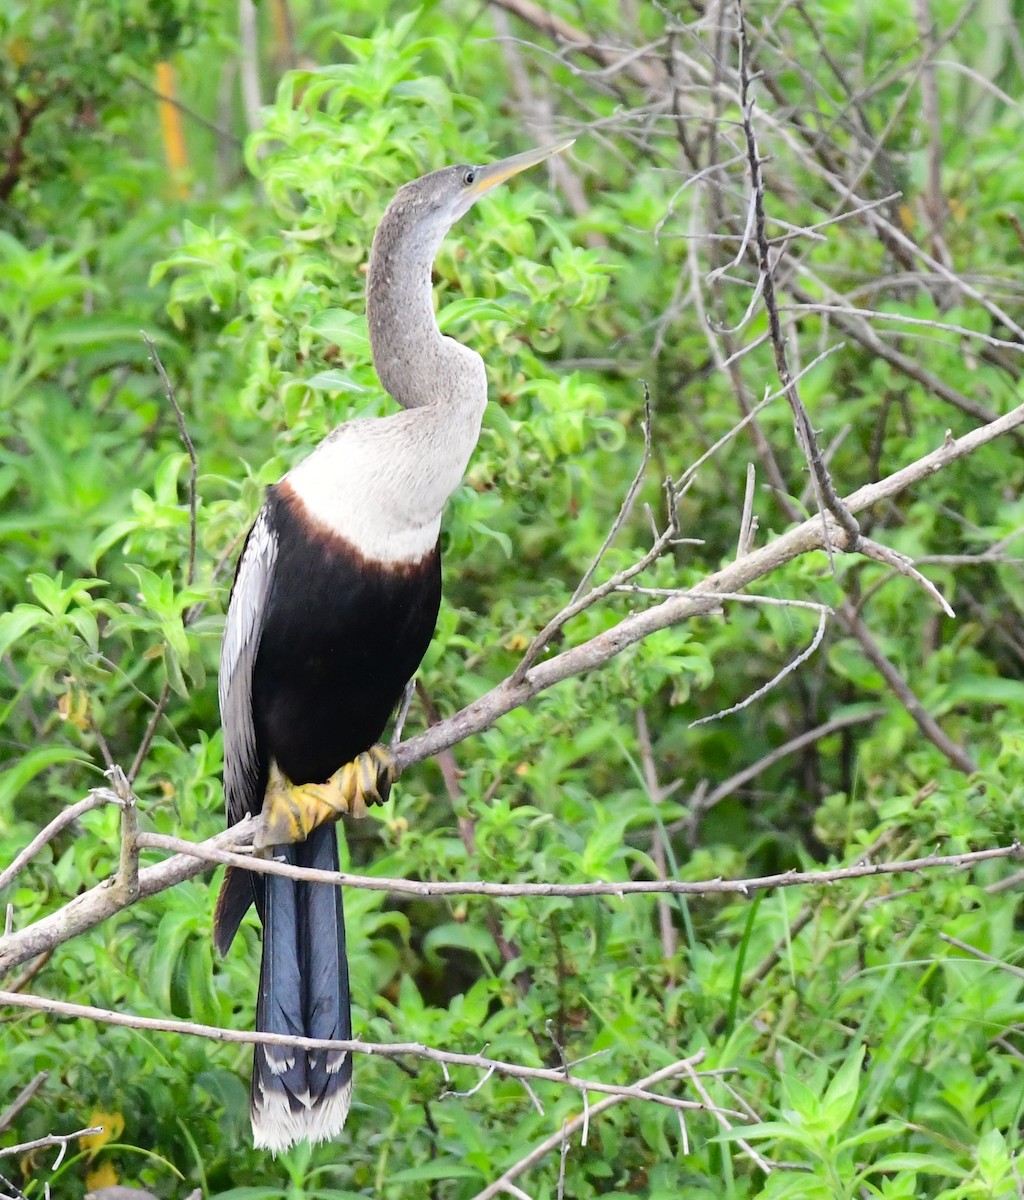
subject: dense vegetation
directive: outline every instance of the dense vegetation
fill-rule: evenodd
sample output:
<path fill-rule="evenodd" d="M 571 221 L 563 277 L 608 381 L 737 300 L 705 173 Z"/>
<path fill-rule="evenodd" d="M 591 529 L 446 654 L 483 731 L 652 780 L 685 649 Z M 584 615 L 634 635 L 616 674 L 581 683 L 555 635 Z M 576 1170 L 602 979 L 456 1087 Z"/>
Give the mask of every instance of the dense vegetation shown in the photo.
<path fill-rule="evenodd" d="M 480 204 L 447 240 L 435 267 L 442 327 L 484 356 L 492 390 L 483 439 L 444 524 L 445 604 L 404 735 L 456 712 L 510 675 L 535 634 L 566 604 L 607 536 L 644 454 L 644 385 L 652 407 L 651 456 L 639 497 L 595 573 L 596 584 L 638 561 L 665 520 L 664 477 L 676 479 L 779 383 L 756 251 L 735 4 L 590 4 L 527 5 L 296 0 L 260 5 L 255 31 L 235 28 L 236 8 L 193 0 L 27 0 L 0 12 L 0 869 L 115 764 L 130 774 L 143 829 L 203 840 L 223 827 L 215 664 L 233 561 L 264 488 L 349 414 L 391 411 L 371 368 L 362 310 L 365 259 L 375 223 L 399 183 L 449 161 L 480 162 L 570 133 L 579 140 L 563 164 L 524 176 Z M 162 1195 L 473 1198 L 553 1134 L 555 1145 L 514 1182 L 529 1197 L 997 1199 L 1021 1195 L 1022 932 L 1013 862 L 1004 857 L 971 866 L 740 895 L 425 899 L 346 890 L 356 1034 L 542 1066 L 582 1060 L 580 1075 L 626 1086 L 703 1050 L 701 1091 L 684 1071 L 651 1090 L 719 1107 L 720 1117 L 626 1097 L 556 1143 L 584 1103 L 575 1088 L 452 1070 L 418 1059 L 357 1058 L 355 1102 L 343 1142 L 272 1159 L 250 1147 L 247 1047 L 5 1008 L 0 1012 L 0 1111 L 42 1071 L 48 1074 L 0 1136 L 6 1146 L 103 1123 L 103 1138 L 0 1160 L 0 1193 L 78 1197 L 105 1182 L 139 1183 Z M 597 669 L 563 682 L 404 776 L 380 817 L 344 827 L 343 864 L 386 878 L 515 882 L 732 878 L 1010 846 L 1019 834 L 1024 746 L 1024 452 L 1013 432 L 860 514 L 864 534 L 914 560 L 957 612 L 954 620 L 894 565 L 855 554 L 808 554 L 780 567 L 751 591 L 832 608 L 816 653 L 742 711 L 693 727 L 771 682 L 814 638 L 818 611 L 737 602 L 649 637 Z M 989 2 L 747 4 L 753 124 L 764 161 L 764 199 L 785 350 L 841 496 L 890 474 L 1022 402 L 1024 187 L 1020 0 Z M 209 944 L 217 875 L 206 873 L 132 907 L 6 976 L 4 988 L 135 1014 L 251 1029 L 259 948 L 254 920 L 221 962 Z M 758 546 L 818 509 L 786 399 L 776 398 L 700 467 L 679 502 L 679 542 L 633 582 L 652 589 L 688 588 L 736 556 L 749 462 Z M 40 851 L 1 896 L 18 931 L 117 871 L 120 814 L 113 804 L 89 812 Z M 580 643 L 661 597 L 616 591 L 564 625 L 544 655 Z M 175 404 L 197 459 L 194 562 L 189 455 Z M 151 338 L 172 386 L 172 404 L 140 332 Z M 258 121 L 240 83 L 263 91 Z M 176 83 L 181 107 L 157 104 Z"/>

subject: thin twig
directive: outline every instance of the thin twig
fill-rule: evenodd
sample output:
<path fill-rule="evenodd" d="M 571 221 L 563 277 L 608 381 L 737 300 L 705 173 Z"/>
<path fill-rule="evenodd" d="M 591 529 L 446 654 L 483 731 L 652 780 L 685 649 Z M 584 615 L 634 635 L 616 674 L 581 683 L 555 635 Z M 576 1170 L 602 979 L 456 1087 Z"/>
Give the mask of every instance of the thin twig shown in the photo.
<path fill-rule="evenodd" d="M 584 884 L 463 882 L 400 880 L 312 870 L 219 849 L 252 838 L 258 823 L 249 820 L 198 845 L 152 833 L 139 833 L 138 845 L 179 852 L 173 858 L 139 872 L 139 898 L 145 898 L 208 869 L 208 863 L 219 863 L 291 878 L 425 897 L 472 895 L 502 897 L 525 896 L 623 896 L 634 894 L 750 895 L 755 891 L 779 887 L 830 885 L 843 880 L 948 868 L 963 870 L 988 860 L 1024 858 L 1019 843 L 956 855 L 934 855 L 902 862 L 860 863 L 850 867 L 813 872 L 791 872 L 737 880 L 589 882 Z M 49 916 L 0 938 L 0 974 L 94 927 L 124 907 L 107 883 L 101 883 Z"/>
<path fill-rule="evenodd" d="M 656 537 L 652 546 L 639 560 L 598 587 L 584 594 L 586 586 L 630 513 L 651 456 L 651 410 L 649 389 L 645 383 L 645 416 L 642 422 L 644 438 L 644 451 L 641 462 L 608 535 L 569 601 L 530 642 L 511 677 L 513 683 L 522 680 L 553 638 L 569 620 L 612 592 L 622 583 L 642 572 L 668 549 L 677 530 L 670 514 L 670 528 Z"/>
<path fill-rule="evenodd" d="M 148 753 L 160 721 L 164 715 L 170 695 L 170 682 L 165 680 L 141 741 L 126 776 L 128 784 L 134 784 Z"/>
<path fill-rule="evenodd" d="M 644 402 L 644 415 L 641 422 L 644 442 L 644 446 L 642 458 L 617 515 L 594 559 L 583 575 L 570 600 L 570 604 L 578 600 L 585 590 L 612 543 L 631 514 L 635 500 L 643 481 L 652 454 L 652 411 L 649 385 L 643 380 Z"/>
<path fill-rule="evenodd" d="M 917 570 L 912 559 L 872 540 L 862 536 L 858 543 L 857 549 L 864 556 L 892 567 L 896 572 L 909 578 L 918 584 L 938 605 L 947 617 L 955 619 L 955 612 L 933 583 Z"/>
<path fill-rule="evenodd" d="M 665 800 L 668 790 L 660 784 L 646 714 L 642 706 L 637 707 L 635 719 L 644 783 L 652 806 L 657 806 Z M 666 897 L 658 897 L 658 915 L 662 954 L 666 964 L 673 962 L 678 946 L 678 936 L 673 922 L 671 909 Z M 668 879 L 665 838 L 663 824 L 660 820 L 654 833 L 651 854 L 657 878 L 662 881 Z"/>
<path fill-rule="evenodd" d="M 748 707 L 777 686 L 788 675 L 813 655 L 823 639 L 831 610 L 822 605 L 819 610 L 819 620 L 818 627 L 811 644 L 802 651 L 762 686 L 739 702 L 725 709 L 690 722 L 688 728 L 693 728 L 731 715 Z"/>
<path fill-rule="evenodd" d="M 599 1115 L 615 1104 L 628 1097 L 612 1096 L 598 1102 L 567 1122 L 555 1133 L 541 1142 L 497 1179 L 473 1196 L 471 1200 L 492 1200 L 516 1178 L 545 1158 L 550 1152 L 560 1147 L 564 1139 L 569 1138 L 587 1121 Z M 635 1087 L 645 1090 L 656 1084 L 684 1073 L 692 1072 L 703 1053 L 697 1057 L 677 1062 L 638 1081 Z"/>
<path fill-rule="evenodd" d="M 184 414 L 178 402 L 172 385 L 161 360 L 154 341 L 145 331 L 141 331 L 141 335 L 147 346 L 150 357 L 162 381 L 166 397 L 174 412 L 180 437 L 185 447 L 190 464 L 188 489 L 189 507 L 189 550 L 185 578 L 186 587 L 191 587 L 194 582 L 197 546 L 198 464 L 197 454 L 186 424 Z"/>
<path fill-rule="evenodd" d="M 771 1167 L 765 1159 L 744 1139 L 736 1138 L 737 1143 L 760 1169 L 768 1175 L 771 1171 Z M 692 1068 L 687 1068 L 686 1071 L 691 1083 L 705 1102 L 710 1101 L 710 1097 L 703 1084 Z M 728 1131 L 733 1128 L 725 1113 L 712 1108 L 716 1119 L 724 1130 Z"/>
<path fill-rule="evenodd" d="M 808 302 L 780 306 L 780 312 L 824 314 L 839 314 L 859 317 L 871 321 L 883 321 L 952 333 L 965 339 L 974 339 L 992 347 L 1024 354 L 1024 342 L 998 338 L 984 332 L 930 318 L 917 317 L 906 313 L 862 308 L 847 304 L 820 303 Z"/>
<path fill-rule="evenodd" d="M 1024 979 L 1024 969 L 1014 965 L 987 953 L 978 948 L 944 933 L 940 932 L 939 938 L 954 947 L 961 950 L 977 959 L 992 965 L 1017 978 Z"/>
<path fill-rule="evenodd" d="M 717 879 L 700 881 L 650 880 L 594 881 L 574 884 L 554 883 L 498 883 L 490 881 L 427 881 L 370 876 L 297 867 L 276 860 L 234 853 L 213 847 L 212 841 L 194 844 L 164 835 L 139 833 L 139 846 L 171 850 L 211 863 L 217 863 L 293 879 L 428 898 L 459 896 L 485 896 L 503 898 L 527 896 L 559 896 L 574 897 L 604 895 L 620 898 L 632 894 L 749 895 L 756 891 L 780 887 L 830 885 L 843 880 L 944 868 L 965 869 L 984 861 L 1023 857 L 1020 843 L 960 854 L 926 856 L 902 862 L 871 863 L 859 862 L 853 866 L 805 872 L 792 871 L 735 880 Z"/>

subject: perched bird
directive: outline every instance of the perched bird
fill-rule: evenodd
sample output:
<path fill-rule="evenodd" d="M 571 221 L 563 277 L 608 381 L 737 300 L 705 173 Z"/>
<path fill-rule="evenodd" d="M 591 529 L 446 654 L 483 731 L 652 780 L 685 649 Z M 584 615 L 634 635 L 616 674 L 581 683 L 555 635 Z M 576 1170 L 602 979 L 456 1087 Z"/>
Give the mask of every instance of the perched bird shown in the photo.
<path fill-rule="evenodd" d="M 383 418 L 353 419 L 339 426 L 307 457 L 270 488 L 242 550 L 230 598 L 220 664 L 219 694 L 224 736 L 224 781 L 229 824 L 262 813 L 256 847 L 296 866 L 338 870 L 335 820 L 342 812 L 358 816 L 385 799 L 395 776 L 393 756 L 377 741 L 433 636 L 440 599 L 439 529 L 443 506 L 460 482 L 478 438 L 486 400 L 485 370 L 480 355 L 439 332 L 432 304 L 432 264 L 439 246 L 455 222 L 492 187 L 571 145 L 565 141 L 483 166 L 452 166 L 426 175 L 400 188 L 377 227 L 368 264 L 367 317 L 374 365 L 382 384 L 403 410 Z M 350 1039 L 352 1031 L 341 890 L 336 887 L 229 869 L 218 900 L 215 945 L 225 954 L 248 907 L 254 901 L 263 925 L 263 950 L 257 1009 L 257 1030 L 325 1039 Z M 255 1144 L 278 1152 L 301 1140 L 315 1142 L 337 1136 L 351 1104 L 351 1055 L 260 1044 L 255 1051 L 250 1108 Z"/>

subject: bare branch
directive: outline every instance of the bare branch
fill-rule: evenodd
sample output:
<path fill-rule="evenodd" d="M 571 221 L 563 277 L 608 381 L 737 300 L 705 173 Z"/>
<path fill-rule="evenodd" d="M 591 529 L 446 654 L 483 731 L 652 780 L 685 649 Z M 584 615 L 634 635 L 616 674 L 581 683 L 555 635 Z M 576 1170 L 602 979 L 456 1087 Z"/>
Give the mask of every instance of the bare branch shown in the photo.
<path fill-rule="evenodd" d="M 652 806 L 660 805 L 671 791 L 660 784 L 647 718 L 643 707 L 637 707 L 635 718 L 644 782 Z M 663 957 L 666 963 L 672 963 L 677 950 L 678 937 L 667 898 L 661 895 L 658 900 L 658 911 L 659 927 Z M 667 839 L 660 816 L 656 814 L 657 823 L 654 834 L 651 852 L 657 879 L 662 882 L 667 879 L 666 846 Z"/>
<path fill-rule="evenodd" d="M 606 552 L 631 514 L 634 503 L 651 457 L 652 447 L 652 414 L 650 392 L 648 385 L 644 381 L 644 415 L 642 419 L 642 428 L 644 440 L 644 449 L 640 464 L 628 489 L 617 516 L 590 566 L 584 574 L 570 600 L 570 605 L 580 598 L 603 559 Z"/>
<path fill-rule="evenodd" d="M 866 657 L 880 672 L 891 690 L 914 720 L 925 737 L 935 745 L 957 769 L 968 775 L 977 772 L 977 766 L 966 750 L 947 735 L 932 715 L 926 710 L 895 666 L 882 651 L 872 634 L 851 603 L 845 601 L 838 611 L 839 616 L 846 627 L 857 639 Z"/>
<path fill-rule="evenodd" d="M 22 1088 L 14 1099 L 0 1115 L 0 1134 L 12 1126 L 14 1121 L 30 1102 L 49 1077 L 49 1071 L 44 1070 L 39 1072 L 29 1083 Z"/>
<path fill-rule="evenodd" d="M 1024 353 L 1024 346 L 1021 342 L 998 338 L 980 331 L 930 318 L 917 317 L 903 313 L 862 308 L 847 304 L 823 303 L 800 303 L 779 306 L 782 312 L 850 315 L 873 321 L 881 321 L 910 326 L 928 328 L 955 334 L 969 340 L 973 339 L 995 348 L 1004 349 L 1018 353 Z"/>
<path fill-rule="evenodd" d="M 666 82 L 660 63 L 650 60 L 641 60 L 635 55 L 629 58 L 627 48 L 613 50 L 597 44 L 585 33 L 532 0 L 490 0 L 493 4 L 520 18 L 548 35 L 557 43 L 589 57 L 604 69 L 620 70 L 635 82 L 647 87 L 662 89 Z"/>
<path fill-rule="evenodd" d="M 197 1037 L 229 1043 L 278 1045 L 314 1050 L 332 1049 L 392 1059 L 413 1057 L 452 1067 L 466 1067 L 509 1078 L 557 1083 L 582 1091 L 594 1091 L 616 1097 L 652 1101 L 672 1108 L 704 1111 L 708 1106 L 704 1103 L 665 1096 L 649 1091 L 649 1083 L 622 1086 L 579 1077 L 560 1070 L 510 1063 L 486 1057 L 439 1050 L 419 1043 L 377 1043 L 353 1039 L 343 1040 L 319 1039 L 272 1033 L 240 1031 L 191 1022 L 151 1018 L 56 1000 L 51 998 L 0 991 L 0 1004 L 45 1013 L 64 1018 L 89 1020 L 123 1027 Z M 687 1061 L 691 1069 L 702 1060 L 704 1052 L 700 1052 Z M 743 1116 L 729 1110 L 729 1116 Z"/>
<path fill-rule="evenodd" d="M 1024 969 L 1023 969 L 985 952 L 978 948 L 940 931 L 939 938 L 954 947 L 961 950 L 975 958 L 997 967 L 1001 970 L 1018 978 L 1024 979 Z"/>
<path fill-rule="evenodd" d="M 829 885 L 842 880 L 949 868 L 961 870 L 987 860 L 1024 858 L 1019 844 L 948 856 L 933 855 L 903 862 L 859 863 L 854 866 L 814 872 L 790 872 L 738 880 L 589 882 L 580 884 L 419 881 L 320 871 L 232 852 L 221 847 L 251 842 L 257 823 L 250 819 L 202 843 L 193 844 L 179 839 L 143 832 L 137 838 L 138 847 L 175 851 L 175 857 L 139 872 L 139 898 L 143 899 L 208 869 L 207 864 L 217 863 L 284 877 L 428 898 L 458 895 L 492 896 L 504 898 L 520 896 L 624 896 L 632 894 L 750 895 L 754 891 L 780 887 Z M 127 906 L 107 884 L 100 884 L 24 930 L 13 931 L 0 939 L 0 974 L 79 935 Z"/>
<path fill-rule="evenodd" d="M 115 794 L 107 788 L 99 788 L 91 790 L 86 797 L 63 810 L 43 828 L 0 874 L 0 893 L 6 888 L 38 853 L 64 829 L 86 813 L 104 805 L 118 802 Z"/>
<path fill-rule="evenodd" d="M 955 618 L 955 612 L 935 585 L 916 569 L 912 559 L 872 540 L 862 537 L 858 544 L 858 551 L 866 557 L 890 566 L 898 573 L 911 579 L 924 589 L 929 596 L 933 598 L 948 618 Z"/>
<path fill-rule="evenodd" d="M 743 1139 L 737 1139 L 737 1143 L 758 1167 L 767 1174 L 771 1172 L 771 1168 L 767 1161 Z M 686 1072 L 695 1089 L 706 1103 L 711 1099 L 692 1067 L 687 1067 Z M 732 1127 L 726 1114 L 712 1107 L 715 1118 L 723 1129 L 729 1131 Z"/>
<path fill-rule="evenodd" d="M 761 282 L 778 375 L 794 418 L 797 439 L 810 467 L 824 524 L 826 508 L 847 535 L 847 549 L 855 550 L 860 530 L 857 522 L 836 491 L 827 467 L 822 458 L 812 423 L 791 377 L 775 293 L 774 271 L 765 223 L 764 190 L 760 156 L 753 124 L 754 103 L 749 94 L 750 84 L 746 26 L 742 0 L 735 0 L 739 22 L 739 79 L 740 99 L 754 202 L 755 222 L 755 242 L 758 249 Z M 826 522 L 825 529 L 825 548 L 832 557 Z"/>
<path fill-rule="evenodd" d="M 7 1157 L 17 1154 L 24 1154 L 34 1150 L 51 1146 L 60 1146 L 62 1151 L 66 1148 L 67 1143 L 81 1137 L 99 1134 L 103 1132 L 103 1126 L 95 1126 L 82 1129 L 70 1134 L 53 1134 L 28 1142 L 6 1147 L 0 1148 L 0 1158 Z"/>
<path fill-rule="evenodd" d="M 158 726 L 164 714 L 170 695 L 170 683 L 165 680 L 141 741 L 126 776 L 129 784 L 133 784 L 147 756 Z"/>

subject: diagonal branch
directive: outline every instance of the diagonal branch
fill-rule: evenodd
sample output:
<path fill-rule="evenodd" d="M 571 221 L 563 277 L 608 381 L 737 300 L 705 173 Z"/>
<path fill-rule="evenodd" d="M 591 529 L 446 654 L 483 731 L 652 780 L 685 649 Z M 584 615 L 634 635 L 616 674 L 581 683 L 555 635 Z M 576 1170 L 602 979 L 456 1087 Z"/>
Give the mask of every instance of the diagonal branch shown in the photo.
<path fill-rule="evenodd" d="M 686 591 L 646 610 L 629 614 L 614 627 L 579 645 L 566 650 L 532 667 L 520 681 L 506 680 L 450 718 L 402 743 L 395 751 L 400 771 L 493 725 L 502 716 L 532 699 L 536 694 L 561 681 L 596 668 L 653 633 L 704 613 L 714 602 L 714 593 L 739 591 L 803 554 L 824 548 L 825 542 L 821 519 L 816 515 L 732 562 Z M 1024 425 L 1024 404 L 958 439 L 948 438 L 936 450 L 878 482 L 867 484 L 845 498 L 845 506 L 853 513 L 864 511 L 880 501 L 893 497 L 975 451 L 981 446 Z M 835 527 L 832 541 L 845 549 L 845 532 Z"/>

